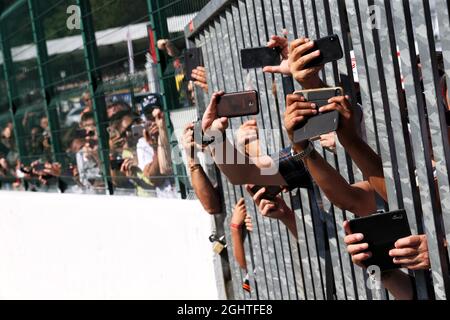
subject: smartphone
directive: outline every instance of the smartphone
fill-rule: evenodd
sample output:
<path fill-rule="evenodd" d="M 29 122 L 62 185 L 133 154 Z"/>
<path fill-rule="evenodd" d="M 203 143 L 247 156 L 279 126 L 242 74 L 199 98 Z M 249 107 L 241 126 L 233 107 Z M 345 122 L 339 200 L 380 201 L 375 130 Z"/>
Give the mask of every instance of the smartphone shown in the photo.
<path fill-rule="evenodd" d="M 137 125 L 132 125 L 131 129 L 132 135 L 135 139 L 139 139 L 143 137 L 144 135 L 145 126 L 141 124 Z"/>
<path fill-rule="evenodd" d="M 272 201 L 275 200 L 276 196 L 282 192 L 283 188 L 279 186 L 256 186 L 258 185 L 251 187 L 251 192 L 254 194 L 256 194 L 260 189 L 265 188 L 266 190 L 261 198 L 264 199 Z"/>
<path fill-rule="evenodd" d="M 193 70 L 200 66 L 204 66 L 203 57 L 201 48 L 191 48 L 185 50 L 185 57 L 184 55 L 185 61 L 185 77 L 187 81 L 191 81 L 192 79 L 191 75 Z"/>
<path fill-rule="evenodd" d="M 400 239 L 410 236 L 411 232 L 405 210 L 391 211 L 393 212 L 375 214 L 367 217 L 354 219 L 349 221 L 350 229 L 352 233 L 362 233 L 364 236 L 363 243 L 368 243 L 369 247 L 368 251 L 372 252 L 372 257 L 365 261 L 364 265 L 368 267 L 374 265 L 380 267 L 381 271 L 390 270 L 400 268 L 400 266 L 393 263 L 393 258 L 389 256 L 389 251 L 395 247 L 395 242 Z"/>
<path fill-rule="evenodd" d="M 449 126 L 450 128 L 450 110 L 447 110 L 446 113 L 446 120 L 447 126 Z"/>
<path fill-rule="evenodd" d="M 339 111 L 330 111 L 332 112 L 320 113 L 315 116 L 307 118 L 307 120 L 298 125 L 295 129 L 294 134 L 294 142 L 297 143 L 306 140 L 315 140 L 321 137 L 320 135 L 336 131 L 339 125 Z M 308 90 L 296 91 L 294 94 L 302 95 L 308 102 L 315 103 L 317 110 L 321 107 L 327 105 L 330 98 L 343 95 L 343 89 L 340 87 L 334 87 L 332 88 L 325 88 Z"/>
<path fill-rule="evenodd" d="M 245 91 L 239 92 L 225 94 L 218 98 L 217 109 L 217 113 L 218 117 L 226 117 L 230 118 L 235 117 L 239 117 L 251 115 L 255 115 L 259 113 L 259 96 L 257 91 Z"/>
<path fill-rule="evenodd" d="M 124 162 L 124 159 L 120 156 L 115 157 L 117 158 L 110 159 L 110 165 L 112 170 L 120 170 L 121 167 Z"/>
<path fill-rule="evenodd" d="M 321 52 L 320 56 L 315 59 L 304 66 L 304 69 L 306 69 L 318 66 L 341 59 L 343 57 L 343 53 L 342 49 L 338 35 L 334 34 L 334 35 L 327 36 L 316 40 L 314 40 L 314 47 L 303 54 L 303 56 L 318 50 Z"/>
<path fill-rule="evenodd" d="M 261 68 L 267 66 L 276 66 L 280 65 L 281 61 L 281 50 L 279 47 L 275 48 L 263 47 L 257 47 L 255 48 L 241 49 L 241 58 L 242 68 L 247 69 L 257 68 Z"/>

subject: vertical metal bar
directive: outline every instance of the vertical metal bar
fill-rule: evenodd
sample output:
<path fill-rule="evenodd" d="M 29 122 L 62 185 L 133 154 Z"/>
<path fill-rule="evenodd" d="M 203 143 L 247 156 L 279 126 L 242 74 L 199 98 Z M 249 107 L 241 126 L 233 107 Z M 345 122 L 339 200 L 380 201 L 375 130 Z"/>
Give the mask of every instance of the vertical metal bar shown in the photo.
<path fill-rule="evenodd" d="M 221 20 L 222 34 L 223 39 L 227 38 L 229 40 L 225 42 L 225 47 L 228 48 L 227 55 L 229 54 L 232 59 L 230 62 L 234 72 L 235 85 L 233 85 L 233 90 L 237 92 L 240 83 L 243 81 L 240 79 L 242 76 L 239 72 L 236 67 L 238 62 L 237 57 L 237 50 L 233 50 L 232 48 L 237 48 L 236 36 L 238 36 L 234 30 L 233 20 L 231 10 L 230 8 L 226 10 L 225 15 L 220 17 Z M 253 269 L 253 258 L 251 257 L 250 240 L 250 233 L 245 238 L 243 243 L 245 252 L 245 256 L 247 265 L 247 273 L 249 274 L 249 278 L 250 286 L 251 290 L 249 298 L 255 299 L 257 298 L 257 294 Z M 242 191 L 240 187 L 235 186 L 235 188 L 238 193 L 238 198 L 243 197 Z M 228 69 L 230 66 L 228 64 Z"/>
<path fill-rule="evenodd" d="M 441 128 L 439 119 L 440 95 L 435 67 L 432 60 L 436 61 L 435 51 L 430 44 L 434 45 L 433 35 L 430 24 L 426 20 L 426 14 L 430 15 L 428 4 L 416 2 L 410 2 L 411 11 L 415 14 L 411 16 L 412 23 L 416 28 L 415 36 L 418 46 L 418 52 L 421 59 L 424 93 L 428 114 L 430 129 L 432 133 L 442 137 Z M 437 227 L 441 218 L 437 216 L 435 212 L 433 215 L 424 215 L 424 221 L 425 231 L 427 235 L 430 255 L 430 260 L 432 267 L 432 274 L 435 293 L 437 299 L 441 300 L 446 299 L 449 293 L 448 272 L 448 262 L 442 251 L 443 242 L 442 244 L 443 236 L 437 233 Z M 441 200 L 441 203 L 448 201 L 449 197 L 448 180 L 448 174 L 443 146 L 438 139 L 431 137 L 436 171 Z M 425 9 L 429 10 L 425 14 Z"/>
<path fill-rule="evenodd" d="M 80 8 L 81 16 L 81 31 L 84 47 L 84 54 L 89 82 L 89 89 L 92 99 L 94 115 L 98 134 L 99 146 L 99 155 L 105 186 L 111 195 L 114 192 L 112 183 L 109 172 L 109 135 L 106 126 L 107 121 L 106 108 L 103 89 L 102 88 L 102 81 L 101 70 L 99 69 L 97 45 L 95 35 L 95 31 L 92 19 L 91 9 L 89 0 L 77 0 L 77 3 Z"/>
<path fill-rule="evenodd" d="M 440 173 L 438 177 L 442 209 L 443 212 L 450 212 L 449 187 L 449 181 L 445 180 L 445 173 L 448 173 L 449 169 L 449 159 L 450 155 L 448 149 L 446 150 L 445 146 L 449 147 L 450 145 L 449 141 L 445 139 L 446 133 L 446 124 L 442 112 L 442 107 L 438 110 L 440 122 L 441 134 L 443 141 L 443 148 L 436 148 L 435 153 L 438 152 L 438 159 L 443 159 L 446 157 L 447 168 L 444 167 L 442 162 L 440 163 L 438 171 Z M 449 20 L 450 18 L 449 5 L 448 1 L 438 0 L 436 2 L 436 6 L 438 14 L 438 21 L 440 37 L 444 62 L 444 66 L 447 80 L 450 75 L 450 40 L 448 36 L 450 29 L 450 24 Z M 450 239 L 450 215 L 444 213 L 443 218 L 446 236 L 446 239 Z M 433 128 L 439 128 L 439 123 L 435 117 L 430 116 Z M 447 245 L 448 254 L 450 257 L 450 249 Z M 447 86 L 449 83 L 449 79 L 447 81 Z M 436 114 L 436 110 L 434 109 L 434 114 Z"/>
<path fill-rule="evenodd" d="M 216 67 L 216 64 L 213 45 L 212 45 L 215 41 L 213 32 L 213 27 L 209 26 L 204 32 L 205 39 L 206 53 L 205 65 L 208 72 L 208 82 L 210 93 L 220 90 L 218 84 L 219 80 L 218 73 L 220 69 Z M 236 299 L 242 296 L 242 287 L 240 282 L 242 281 L 232 250 L 228 250 L 232 279 L 233 287 Z M 225 206 L 225 210 L 227 217 L 225 220 L 225 232 L 228 233 L 226 225 L 229 225 L 229 219 L 231 218 L 232 206 L 231 199 L 232 195 L 230 194 L 227 179 L 223 174 L 220 174 L 223 182 L 222 189 L 224 197 Z M 227 242 L 231 244 L 231 240 L 227 238 Z"/>
<path fill-rule="evenodd" d="M 346 281 L 345 287 L 348 299 L 354 299 L 354 294 L 352 286 L 352 273 L 351 264 L 346 261 L 348 256 L 345 250 L 343 252 L 342 240 L 343 234 L 342 229 L 342 222 L 345 215 L 344 211 L 334 207 L 334 205 L 327 200 L 323 200 L 330 209 L 326 210 L 328 216 L 330 211 L 335 213 L 335 219 L 328 221 L 337 223 L 335 227 L 338 232 L 338 237 L 336 240 L 340 247 L 340 251 L 342 255 L 340 261 L 344 264 L 342 264 L 345 276 L 336 275 L 335 279 L 338 280 L 342 279 Z M 313 2 L 306 0 L 304 2 L 305 13 L 307 17 L 309 34 L 310 37 L 319 38 L 328 35 L 324 4 L 322 0 Z M 326 84 L 331 84 L 336 81 L 333 78 L 333 68 L 332 64 L 326 64 L 324 70 L 324 80 Z M 335 157 L 332 155 L 328 156 L 328 152 L 324 149 L 317 145 L 318 148 L 322 150 L 322 153 L 329 164 L 336 169 Z M 342 289 L 344 283 L 336 286 L 337 288 Z M 338 296 L 342 297 L 343 293 L 341 289 Z M 335 233 L 332 227 L 330 232 Z M 326 219 L 330 219 L 329 215 Z M 330 222 L 326 225 L 330 226 Z M 335 267 L 333 270 L 337 270 Z"/>
<path fill-rule="evenodd" d="M 264 260 L 262 241 L 261 235 L 262 233 L 262 229 L 260 229 L 260 219 L 252 199 L 249 195 L 245 195 L 245 200 L 247 209 L 252 219 L 254 226 L 254 230 L 252 234 L 252 246 L 255 264 L 254 273 L 254 277 L 257 283 L 258 289 L 258 294 L 260 299 L 265 300 L 269 299 L 269 293 L 266 278 L 266 265 L 267 261 Z M 248 22 L 247 10 L 244 1 L 238 1 L 237 5 L 232 7 L 235 24 L 238 30 L 237 34 L 241 36 L 240 48 L 244 48 L 251 45 L 252 41 Z M 243 74 L 243 88 L 246 89 L 245 79 Z M 255 74 L 251 73 L 248 76 L 250 77 Z"/>
<path fill-rule="evenodd" d="M 315 300 L 315 295 L 313 283 L 312 274 L 309 261 L 309 257 L 305 227 L 303 216 L 303 212 L 302 205 L 300 197 L 300 189 L 298 192 L 291 197 L 291 206 L 292 210 L 296 216 L 297 236 L 297 240 L 299 253 L 298 253 L 300 260 L 301 279 L 297 277 L 297 285 L 299 298 L 303 300 Z"/>
<path fill-rule="evenodd" d="M 282 124 L 281 119 L 282 115 L 280 110 L 282 105 L 284 106 L 284 99 L 281 86 L 279 89 L 278 85 L 282 84 L 281 74 L 274 75 L 264 74 L 267 87 L 272 89 L 268 93 L 272 116 L 272 121 L 270 124 L 270 138 L 273 139 L 272 152 L 277 152 L 280 148 L 277 142 L 283 142 L 280 134 L 284 127 Z M 286 234 L 287 231 L 283 224 L 280 229 L 280 222 L 276 220 L 271 219 L 272 232 L 275 246 L 275 253 L 276 253 L 282 298 L 287 300 L 289 296 L 286 271 L 282 238 L 283 238 L 282 234 Z M 264 5 L 264 21 L 266 22 L 269 35 L 274 35 L 281 32 L 282 27 L 281 10 L 270 0 L 266 0 L 262 2 Z M 265 40 L 268 41 L 269 37 Z"/>
<path fill-rule="evenodd" d="M 49 124 L 53 160 L 62 164 L 64 158 L 62 152 L 63 152 L 60 139 L 59 138 L 59 133 L 60 129 L 57 111 L 55 108 L 51 108 L 50 104 L 52 99 L 55 95 L 47 64 L 48 55 L 44 27 L 42 22 L 43 22 L 44 17 L 39 16 L 42 14 L 39 9 L 39 5 L 36 0 L 28 0 L 28 5 L 32 30 L 34 43 L 36 44 L 36 48 L 37 56 L 36 60 L 40 87 L 44 101 L 45 107 L 45 111 Z"/>
<path fill-rule="evenodd" d="M 380 19 L 380 28 L 378 31 L 380 42 L 381 53 L 383 58 L 383 67 L 387 83 L 397 83 L 397 87 L 392 86 L 388 86 L 389 102 L 391 106 L 391 118 L 393 123 L 402 124 L 402 116 L 400 113 L 400 108 L 405 108 L 397 93 L 402 92 L 401 79 L 396 79 L 394 67 L 399 63 L 397 56 L 397 45 L 391 46 L 389 42 L 390 40 L 395 42 L 394 35 L 394 30 L 388 30 L 388 26 L 387 22 L 391 20 L 387 15 L 389 8 L 385 7 L 383 2 L 379 1 L 375 3 L 382 13 Z M 418 223 L 421 224 L 422 215 L 422 208 L 417 205 L 414 200 L 419 201 L 413 198 L 413 188 L 416 184 L 417 170 L 410 180 L 410 173 L 418 169 L 409 167 L 409 162 L 407 151 L 405 147 L 407 143 L 411 143 L 409 133 L 407 137 L 404 136 L 400 125 L 394 125 L 393 128 L 398 161 L 406 165 L 399 166 L 399 170 L 403 194 L 403 207 L 407 212 L 410 225 L 413 234 L 418 234 Z M 419 291 L 426 292 L 426 286 L 424 273 L 416 273 L 416 286 Z M 407 45 L 406 36 L 406 30 L 402 30 L 402 32 L 397 34 L 398 44 L 402 41 L 399 39 L 403 37 L 403 46 Z M 421 153 L 417 148 L 414 154 Z M 407 69 L 403 71 L 407 73 L 412 69 Z M 420 217 L 420 221 L 416 221 L 416 217 Z M 398 1 L 396 5 L 402 5 Z M 417 131 L 416 133 L 420 135 L 420 131 Z M 420 140 L 415 141 L 417 144 Z"/>
<path fill-rule="evenodd" d="M 266 264 L 266 280 L 268 287 L 270 299 L 278 299 L 281 295 L 281 290 L 277 273 L 277 268 L 272 230 L 270 221 L 261 217 L 257 213 L 257 218 L 262 231 L 261 236 L 262 245 L 267 249 L 263 251 L 264 260 Z M 263 21 L 263 14 L 255 2 L 252 0 L 246 2 L 249 32 L 252 40 L 251 42 L 252 46 L 261 46 L 261 37 L 265 36 L 261 34 L 266 28 Z M 256 76 L 250 78 L 255 85 L 260 95 L 260 105 L 261 109 L 260 113 L 257 117 L 258 127 L 260 129 L 268 129 L 265 119 L 270 116 L 264 75 L 260 75 L 259 72 L 254 71 Z M 264 136 L 260 136 L 260 141 L 264 142 L 263 140 Z M 252 74 L 252 71 L 247 71 L 251 74 Z"/>
<path fill-rule="evenodd" d="M 7 92 L 7 96 L 9 107 L 9 112 L 13 126 L 15 140 L 20 159 L 22 163 L 25 161 L 27 152 L 26 147 L 23 140 L 21 139 L 24 135 L 23 129 L 19 121 L 16 120 L 15 113 L 17 107 L 14 100 L 17 95 L 17 88 L 12 76 L 14 72 L 14 68 L 11 51 L 11 45 L 10 40 L 5 33 L 6 29 L 7 31 L 6 25 L 5 16 L 2 15 L 2 19 L 0 19 L 0 36 L 3 58 L 3 72 L 5 80 Z"/>
<path fill-rule="evenodd" d="M 367 75 L 368 67 L 365 50 L 363 35 L 360 31 L 360 22 L 356 14 L 356 10 L 354 0 L 347 0 L 345 1 L 351 36 L 352 44 L 355 56 L 356 65 L 360 89 L 362 104 L 363 116 L 365 127 L 366 141 L 371 148 L 376 151 L 379 150 L 376 123 L 374 112 L 374 108 L 370 83 L 370 80 Z"/>
<path fill-rule="evenodd" d="M 157 73 L 160 83 L 160 93 L 162 97 L 163 111 L 164 111 L 166 127 L 170 138 L 171 148 L 175 147 L 177 143 L 176 140 L 172 140 L 174 130 L 170 120 L 169 111 L 169 106 L 176 106 L 176 101 L 175 99 L 177 95 L 171 89 L 173 86 L 167 86 L 164 77 L 163 60 L 157 45 L 157 40 L 164 34 L 168 34 L 167 21 L 166 17 L 163 17 L 159 8 L 159 0 L 147 0 L 148 13 L 149 17 L 149 24 L 155 40 L 154 48 L 156 55 L 157 69 Z M 186 176 L 183 166 L 179 166 L 172 162 L 173 172 L 175 177 L 176 187 L 180 193 L 182 198 L 186 198 L 186 190 L 184 185 L 180 181 L 180 176 Z"/>

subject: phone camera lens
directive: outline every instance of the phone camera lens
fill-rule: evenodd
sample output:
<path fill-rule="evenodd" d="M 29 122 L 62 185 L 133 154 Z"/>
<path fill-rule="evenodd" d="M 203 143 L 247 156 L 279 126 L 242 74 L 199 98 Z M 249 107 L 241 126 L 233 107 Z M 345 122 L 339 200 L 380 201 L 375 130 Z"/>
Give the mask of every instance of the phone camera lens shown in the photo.
<path fill-rule="evenodd" d="M 331 36 L 330 41 L 334 41 L 335 40 L 333 36 L 332 38 Z"/>
<path fill-rule="evenodd" d="M 336 96 L 340 96 L 341 95 L 341 91 L 342 90 L 338 89 L 336 91 Z"/>

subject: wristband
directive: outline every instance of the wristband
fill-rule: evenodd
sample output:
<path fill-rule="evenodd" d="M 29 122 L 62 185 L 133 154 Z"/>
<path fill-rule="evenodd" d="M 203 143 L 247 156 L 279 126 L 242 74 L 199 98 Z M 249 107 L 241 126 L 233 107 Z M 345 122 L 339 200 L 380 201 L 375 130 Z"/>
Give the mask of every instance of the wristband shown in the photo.
<path fill-rule="evenodd" d="M 242 224 L 238 224 L 232 223 L 231 222 L 230 227 L 237 230 L 240 230 L 242 226 Z"/>
<path fill-rule="evenodd" d="M 294 159 L 297 160 L 302 160 L 309 156 L 315 149 L 314 150 L 314 145 L 309 141 L 307 146 L 304 150 L 299 153 L 295 153 L 292 147 L 291 153 Z"/>

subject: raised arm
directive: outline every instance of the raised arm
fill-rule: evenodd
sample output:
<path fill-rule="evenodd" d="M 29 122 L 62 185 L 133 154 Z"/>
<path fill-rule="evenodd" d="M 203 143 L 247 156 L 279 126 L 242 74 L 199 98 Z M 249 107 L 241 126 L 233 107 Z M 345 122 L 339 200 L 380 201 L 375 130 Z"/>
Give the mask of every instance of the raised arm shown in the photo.
<path fill-rule="evenodd" d="M 336 97 L 329 100 L 329 105 L 322 107 L 318 112 L 326 112 L 336 110 L 340 112 L 340 126 L 337 132 L 339 140 L 357 166 L 359 167 L 362 172 L 365 179 L 368 180 L 376 192 L 387 201 L 387 195 L 385 182 L 382 163 L 381 159 L 357 133 L 351 107 L 347 97 Z"/>
<path fill-rule="evenodd" d="M 362 182 L 351 185 L 330 165 L 329 165 L 317 151 L 314 150 L 303 159 L 305 164 L 314 180 L 330 201 L 341 209 L 350 211 L 357 215 L 362 216 L 368 215 L 376 211 L 375 195 L 371 185 L 367 182 Z M 297 125 L 302 122 L 308 117 L 317 114 L 314 105 L 306 101 L 302 96 L 293 94 L 287 96 L 287 105 L 284 122 L 291 141 L 294 141 L 294 132 Z M 299 153 L 305 150 L 309 142 L 301 141 L 303 142 L 293 143 L 294 152 Z"/>
<path fill-rule="evenodd" d="M 246 188 L 247 192 L 252 196 L 254 201 L 258 208 L 258 209 L 262 216 L 274 219 L 280 220 L 288 229 L 296 239 L 298 238 L 296 221 L 294 212 L 289 208 L 281 196 L 276 196 L 274 200 L 264 199 L 265 188 L 260 189 L 259 191 L 254 194 L 251 190 L 252 185 L 247 185 Z"/>
<path fill-rule="evenodd" d="M 236 185 L 241 185 L 251 182 L 257 184 L 267 184 L 267 176 L 271 174 L 271 185 L 286 185 L 286 182 L 278 171 L 272 160 L 264 167 L 258 167 L 252 159 L 237 150 L 235 146 L 226 138 L 225 131 L 228 127 L 228 118 L 217 118 L 217 98 L 223 94 L 223 92 L 216 92 L 213 95 L 210 103 L 204 114 L 202 122 L 202 128 L 205 133 L 216 138 L 214 143 L 209 146 L 212 155 L 219 169 L 226 175 L 230 182 Z M 241 161 L 237 161 L 239 158 Z"/>
<path fill-rule="evenodd" d="M 205 210 L 210 214 L 217 214 L 222 213 L 222 208 L 220 195 L 217 189 L 212 184 L 210 180 L 201 166 L 198 162 L 195 154 L 200 150 L 201 146 L 197 146 L 194 140 L 193 131 L 195 126 L 191 123 L 186 126 L 183 134 L 182 143 L 184 148 L 188 163 L 189 170 L 191 175 L 192 185 L 195 193 Z"/>
<path fill-rule="evenodd" d="M 156 108 L 153 112 L 153 115 L 158 128 L 158 143 L 157 150 L 160 174 L 164 175 L 173 175 L 173 170 L 171 156 L 169 139 L 166 128 L 164 114 L 160 109 Z"/>
<path fill-rule="evenodd" d="M 245 206 L 245 202 L 242 197 L 236 204 L 234 209 L 230 227 L 231 229 L 231 234 L 233 250 L 233 254 L 241 269 L 247 270 L 247 267 L 245 255 L 243 229 L 244 225 L 244 221 L 247 215 L 246 207 Z"/>

